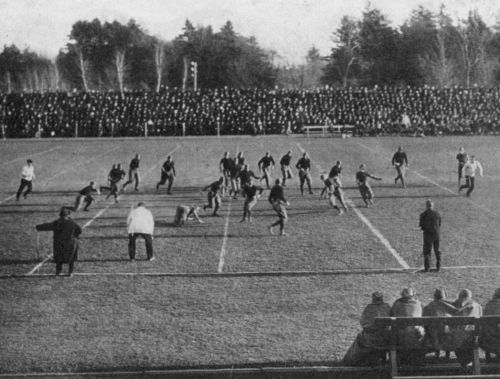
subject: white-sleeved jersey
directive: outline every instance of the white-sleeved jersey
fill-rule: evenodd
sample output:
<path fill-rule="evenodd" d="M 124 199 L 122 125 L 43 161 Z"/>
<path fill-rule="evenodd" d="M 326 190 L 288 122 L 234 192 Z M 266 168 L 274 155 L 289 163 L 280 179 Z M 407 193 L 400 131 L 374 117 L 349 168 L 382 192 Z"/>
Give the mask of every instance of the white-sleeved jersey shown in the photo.
<path fill-rule="evenodd" d="M 475 177 L 476 172 L 479 171 L 480 176 L 483 176 L 483 170 L 482 166 L 479 161 L 475 160 L 474 162 L 470 162 L 470 161 L 465 164 L 462 170 L 463 177 L 464 176 Z"/>

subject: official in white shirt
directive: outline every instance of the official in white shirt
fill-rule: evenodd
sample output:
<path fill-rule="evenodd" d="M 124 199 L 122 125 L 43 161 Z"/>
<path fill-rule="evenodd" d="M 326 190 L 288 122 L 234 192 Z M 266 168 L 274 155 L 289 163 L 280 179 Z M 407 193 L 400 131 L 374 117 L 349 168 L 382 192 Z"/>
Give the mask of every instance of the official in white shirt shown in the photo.
<path fill-rule="evenodd" d="M 127 219 L 127 227 L 129 239 L 129 243 L 128 247 L 130 260 L 134 260 L 136 251 L 136 240 L 138 236 L 142 236 L 144 238 L 146 247 L 147 258 L 150 262 L 155 259 L 153 255 L 153 244 L 152 244 L 154 228 L 154 219 L 151 211 L 146 208 L 144 202 L 139 202 L 136 208 L 133 208 L 130 212 Z"/>
<path fill-rule="evenodd" d="M 465 177 L 466 183 L 459 187 L 459 194 L 462 189 L 468 188 L 465 196 L 470 197 L 470 196 L 475 187 L 475 177 L 477 170 L 482 178 L 483 176 L 483 168 L 479 161 L 475 160 L 475 156 L 471 156 L 469 160 L 465 164 L 462 169 L 462 176 Z"/>
<path fill-rule="evenodd" d="M 24 188 L 28 188 L 23 195 L 24 198 L 26 198 L 28 194 L 32 192 L 32 182 L 35 177 L 34 170 L 33 161 L 29 158 L 26 165 L 22 167 L 21 178 L 21 182 L 18 190 L 16 196 L 16 200 L 18 202 Z"/>

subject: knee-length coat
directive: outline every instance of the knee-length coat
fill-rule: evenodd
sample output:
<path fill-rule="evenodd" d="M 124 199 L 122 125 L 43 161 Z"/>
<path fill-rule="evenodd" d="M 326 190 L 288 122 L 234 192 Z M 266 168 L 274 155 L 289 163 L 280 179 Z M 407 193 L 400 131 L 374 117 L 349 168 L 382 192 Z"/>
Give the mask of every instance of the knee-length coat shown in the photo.
<path fill-rule="evenodd" d="M 60 218 L 52 222 L 38 225 L 35 227 L 39 231 L 53 231 L 53 249 L 54 259 L 56 263 L 68 263 L 73 260 L 76 260 L 78 249 L 78 236 L 81 234 L 82 230 L 78 224 L 69 218 Z"/>

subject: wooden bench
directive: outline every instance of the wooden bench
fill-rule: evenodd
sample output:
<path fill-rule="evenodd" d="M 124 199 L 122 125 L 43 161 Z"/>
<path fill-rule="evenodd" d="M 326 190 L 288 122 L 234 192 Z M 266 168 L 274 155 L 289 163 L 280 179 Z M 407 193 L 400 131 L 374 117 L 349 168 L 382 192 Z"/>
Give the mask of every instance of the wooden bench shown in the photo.
<path fill-rule="evenodd" d="M 352 125 L 306 125 L 302 127 L 302 132 L 309 136 L 313 132 L 321 132 L 324 137 L 327 132 L 334 134 L 343 135 L 352 135 L 353 130 L 354 126 Z"/>
<path fill-rule="evenodd" d="M 375 323 L 377 327 L 388 328 L 390 333 L 389 344 L 385 350 L 389 350 L 390 360 L 390 371 L 392 379 L 410 379 L 433 378 L 428 376 L 398 376 L 398 367 L 397 350 L 404 350 L 398 344 L 398 331 L 409 326 L 438 327 L 447 326 L 462 326 L 471 325 L 474 327 L 471 331 L 473 339 L 473 352 L 472 375 L 462 375 L 454 378 L 472 378 L 474 379 L 500 377 L 497 375 L 481 375 L 481 364 L 479 358 L 479 335 L 482 327 L 494 323 L 500 324 L 500 316 L 484 316 L 479 318 L 471 317 L 390 317 L 376 318 Z M 454 376 L 444 376 L 444 378 L 451 378 Z"/>

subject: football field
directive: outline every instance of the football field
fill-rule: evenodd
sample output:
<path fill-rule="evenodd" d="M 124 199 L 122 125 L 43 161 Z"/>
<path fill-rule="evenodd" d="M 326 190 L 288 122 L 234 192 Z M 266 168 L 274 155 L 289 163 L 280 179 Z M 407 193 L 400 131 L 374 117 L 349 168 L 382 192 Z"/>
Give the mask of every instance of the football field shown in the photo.
<path fill-rule="evenodd" d="M 463 287 L 471 289 L 476 300 L 483 305 L 500 285 L 500 192 L 499 137 L 381 138 L 353 138 L 347 139 L 270 136 L 262 137 L 1 141 L 0 146 L 2 184 L 0 195 L 0 373 L 114 370 L 145 368 L 246 365 L 278 362 L 337 363 L 359 331 L 359 315 L 375 289 L 384 292 L 387 303 L 397 299 L 402 287 L 413 286 L 423 304 L 430 302 L 435 288 L 445 288 L 453 299 Z M 202 212 L 203 225 L 192 221 L 180 228 L 171 225 L 177 205 L 204 205 L 207 193 L 200 189 L 219 178 L 219 162 L 226 150 L 233 156 L 241 150 L 249 167 L 257 173 L 257 162 L 268 150 L 277 162 L 290 149 L 294 166 L 304 151 L 312 158 L 313 195 L 300 195 L 297 173 L 284 190 L 290 203 L 287 236 L 269 235 L 268 226 L 278 218 L 267 201 L 267 189 L 254 210 L 254 223 L 241 223 L 244 199 L 224 197 L 218 218 Z M 125 168 L 136 153 L 141 154 L 141 189 L 136 193 L 131 184 L 120 194 L 118 205 L 99 194 L 88 212 L 78 211 L 71 216 L 83 229 L 75 275 L 55 277 L 51 253 L 52 234 L 35 232 L 35 225 L 56 219 L 61 205 L 72 206 L 78 191 L 92 180 L 103 186 L 112 164 L 119 163 Z M 422 273 L 422 235 L 417 222 L 428 198 L 433 200 L 443 219 L 441 244 L 443 272 Z M 140 201 L 145 202 L 157 221 L 153 240 L 156 261 L 147 261 L 143 242 L 138 240 L 137 261 L 128 261 L 126 220 L 129 210 Z M 328 172 L 338 159 L 343 162 L 342 180 L 350 209 L 341 216 L 318 196 L 322 188 L 319 174 Z M 483 164 L 485 176 L 476 180 L 476 188 L 470 199 L 457 192 L 456 154 L 461 144 Z M 356 186 L 355 174 L 361 162 L 383 181 L 372 181 L 376 205 L 365 209 Z M 35 169 L 34 194 L 15 202 L 20 171 L 27 158 L 33 158 Z M 410 164 L 404 189 L 395 184 L 391 158 L 400 144 L 408 154 Z M 167 195 L 165 186 L 156 191 L 162 165 L 168 154 L 174 159 L 177 173 L 171 195 Z M 278 163 L 272 177 L 281 177 Z"/>

